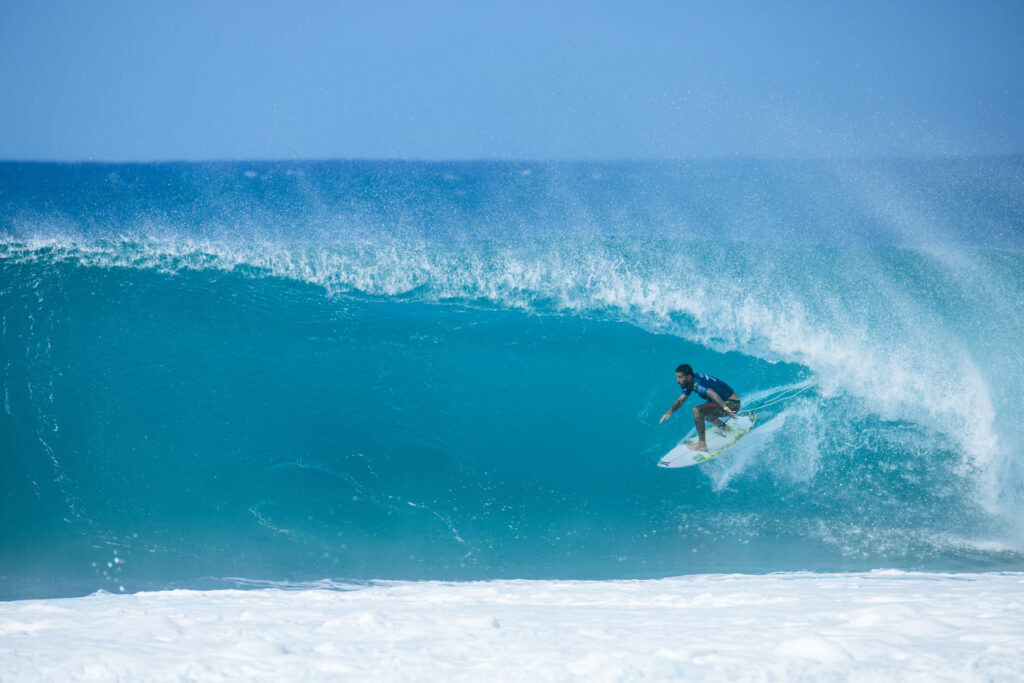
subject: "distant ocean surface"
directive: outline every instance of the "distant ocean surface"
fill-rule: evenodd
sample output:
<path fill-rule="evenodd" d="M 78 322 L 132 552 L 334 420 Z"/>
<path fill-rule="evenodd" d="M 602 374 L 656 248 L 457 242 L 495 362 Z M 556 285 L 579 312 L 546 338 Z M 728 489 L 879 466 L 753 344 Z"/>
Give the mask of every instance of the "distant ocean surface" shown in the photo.
<path fill-rule="evenodd" d="M 843 162 L 725 160 L 681 163 L 461 163 L 357 162 L 105 164 L 0 163 L 0 600 L 186 587 L 219 588 L 262 582 L 512 579 L 630 579 L 713 573 L 897 570 L 939 572 L 1021 571 L 1024 563 L 1024 158 Z M 673 368 L 684 362 L 727 381 L 760 416 L 759 426 L 727 455 L 701 467 L 664 471 L 655 463 L 692 428 L 691 402 L 664 425 L 657 420 L 679 395 Z"/>

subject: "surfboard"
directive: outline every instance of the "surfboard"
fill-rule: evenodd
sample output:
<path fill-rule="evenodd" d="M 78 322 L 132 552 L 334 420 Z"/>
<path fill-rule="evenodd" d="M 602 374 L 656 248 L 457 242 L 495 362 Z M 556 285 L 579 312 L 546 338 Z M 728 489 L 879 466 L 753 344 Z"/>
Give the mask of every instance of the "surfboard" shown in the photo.
<path fill-rule="evenodd" d="M 707 452 L 691 450 L 686 444 L 696 442 L 697 438 L 695 434 L 686 438 L 664 456 L 658 463 L 658 467 L 673 468 L 687 467 L 704 463 L 717 457 L 733 446 L 752 429 L 758 417 L 755 412 L 740 413 L 736 419 L 725 422 L 730 429 L 724 430 L 708 425 L 705 436 L 708 448 Z"/>

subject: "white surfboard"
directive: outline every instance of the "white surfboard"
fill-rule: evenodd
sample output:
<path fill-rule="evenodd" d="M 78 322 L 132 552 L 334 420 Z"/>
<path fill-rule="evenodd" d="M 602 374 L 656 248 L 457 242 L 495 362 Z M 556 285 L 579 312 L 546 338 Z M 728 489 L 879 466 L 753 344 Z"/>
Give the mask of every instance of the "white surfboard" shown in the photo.
<path fill-rule="evenodd" d="M 684 439 L 658 462 L 658 467 L 673 468 L 678 468 L 696 465 L 706 462 L 720 455 L 734 445 L 754 427 L 757 417 L 755 412 L 739 413 L 737 418 L 726 422 L 728 429 L 724 430 L 708 425 L 706 432 L 707 451 L 697 451 L 689 448 L 687 444 L 696 442 L 697 438 L 695 434 Z"/>

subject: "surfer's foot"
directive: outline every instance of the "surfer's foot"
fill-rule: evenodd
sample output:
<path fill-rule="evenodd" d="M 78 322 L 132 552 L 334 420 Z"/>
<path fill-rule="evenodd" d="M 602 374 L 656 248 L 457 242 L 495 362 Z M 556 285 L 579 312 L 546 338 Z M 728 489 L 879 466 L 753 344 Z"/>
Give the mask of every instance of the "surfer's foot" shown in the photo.
<path fill-rule="evenodd" d="M 706 452 L 708 449 L 705 441 L 699 441 L 701 442 L 687 444 L 688 448 L 692 450 L 698 451 L 702 451 Z"/>

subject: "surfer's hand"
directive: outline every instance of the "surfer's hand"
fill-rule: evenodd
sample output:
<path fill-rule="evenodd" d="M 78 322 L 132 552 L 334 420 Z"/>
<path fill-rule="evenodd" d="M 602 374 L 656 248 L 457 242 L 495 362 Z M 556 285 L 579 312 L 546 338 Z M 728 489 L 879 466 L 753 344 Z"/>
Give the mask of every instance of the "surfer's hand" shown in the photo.
<path fill-rule="evenodd" d="M 660 425 L 662 423 L 671 417 L 672 413 L 671 411 L 666 411 L 668 412 L 664 413 L 659 422 Z"/>

